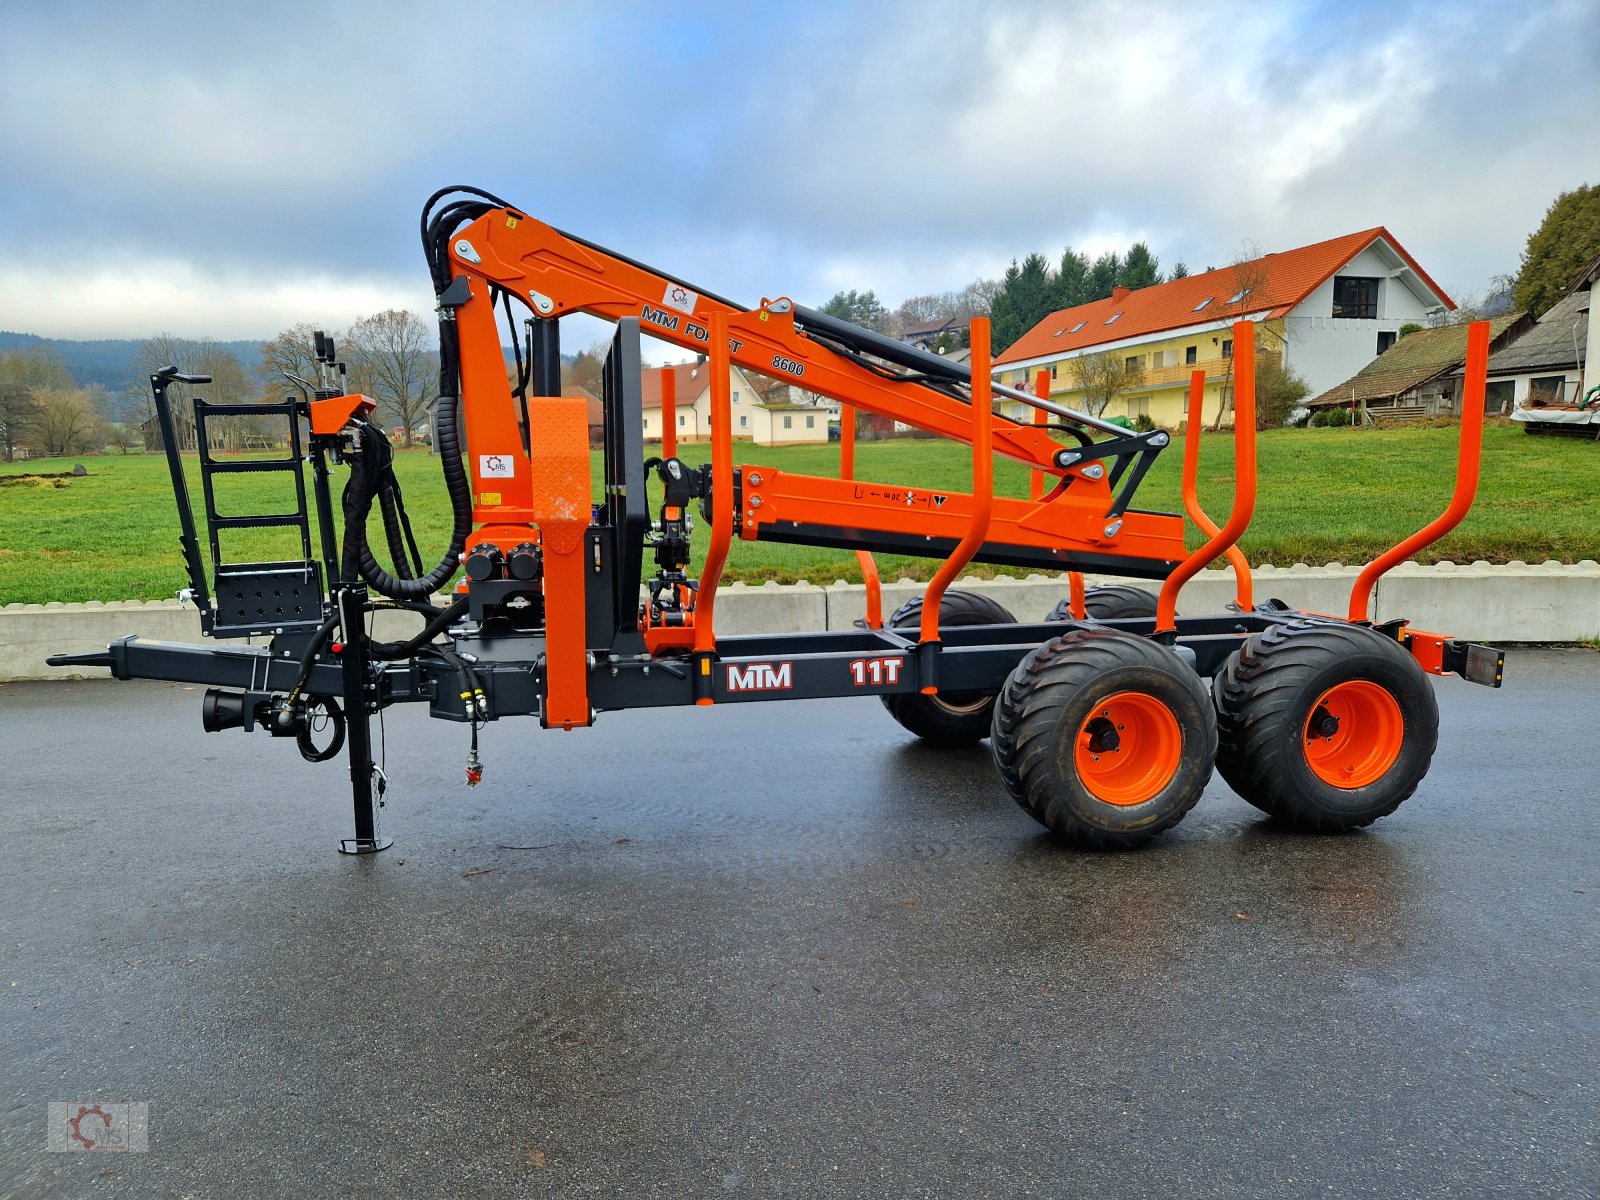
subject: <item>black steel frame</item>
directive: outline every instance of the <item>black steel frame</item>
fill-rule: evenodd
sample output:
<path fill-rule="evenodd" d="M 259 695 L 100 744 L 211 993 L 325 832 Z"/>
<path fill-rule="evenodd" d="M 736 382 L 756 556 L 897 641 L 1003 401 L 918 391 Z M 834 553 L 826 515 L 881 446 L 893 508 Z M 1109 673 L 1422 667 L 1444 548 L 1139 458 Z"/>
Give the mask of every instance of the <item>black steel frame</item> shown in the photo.
<path fill-rule="evenodd" d="M 651 656 L 637 625 L 644 548 L 651 520 L 646 493 L 638 320 L 621 319 L 604 366 L 604 497 L 589 528 L 585 607 L 591 666 L 587 688 L 594 711 L 693 705 L 707 698 L 719 704 L 918 692 L 925 688 L 997 692 L 1020 660 L 1039 645 L 1072 629 L 1116 630 L 1147 637 L 1156 634 L 1153 618 L 967 626 L 942 629 L 939 642 L 918 642 L 916 629 L 858 629 L 719 637 L 708 680 L 694 655 Z M 364 583 L 340 576 L 328 465 L 339 439 L 312 436 L 304 449 L 298 423 L 310 416 L 307 402 L 290 399 L 281 404 L 228 407 L 228 415 L 246 412 L 290 416 L 292 459 L 253 469 L 296 469 L 300 515 L 242 518 L 217 514 L 209 473 L 242 468 L 201 456 L 213 560 L 219 563 L 217 529 L 246 524 L 300 524 L 307 567 L 329 580 L 322 619 L 338 616 L 342 645 L 314 654 L 300 691 L 309 700 L 337 698 L 344 709 L 356 835 L 339 843 L 345 853 L 371 853 L 393 844 L 378 826 L 386 781 L 374 761 L 369 719 L 393 703 L 427 703 L 434 718 L 471 721 L 453 666 L 438 655 L 421 654 L 398 662 L 372 661 L 363 624 L 370 607 Z M 269 646 L 202 647 L 126 636 L 102 654 L 53 657 L 53 664 L 109 667 L 116 679 L 164 679 L 242 692 L 243 727 L 294 686 L 312 635 L 303 623 L 275 632 Z M 488 718 L 541 714 L 545 682 L 542 628 L 518 628 L 501 603 L 531 585 L 512 579 L 469 583 L 469 616 L 449 631 L 456 657 L 469 662 L 489 701 Z M 1250 635 L 1284 623 L 1343 623 L 1268 601 L 1252 611 L 1178 620 L 1176 634 L 1159 637 L 1204 677 L 1214 674 Z M 181 522 L 184 562 L 207 635 L 235 632 L 213 618 L 166 391 L 171 381 L 205 382 L 170 370 L 151 377 Z M 559 392 L 559 333 L 555 320 L 529 321 L 529 380 L 538 396 Z M 811 529 L 812 540 L 876 550 L 906 550 L 896 539 Z M 1069 564 L 1119 574 L 1163 578 L 1175 564 L 1110 560 Z M 311 464 L 322 563 L 312 558 L 301 462 Z M 1119 456 L 1119 468 L 1155 449 L 1142 439 Z M 204 439 L 204 420 L 222 408 L 196 400 L 197 434 Z M 1448 661 L 1468 663 L 1475 648 L 1451 642 Z M 949 547 L 922 543 L 920 553 L 935 556 Z M 1400 622 L 1377 628 L 1398 639 Z M 1003 547 L 982 556 L 1007 561 Z M 1130 474 L 1134 486 L 1143 473 L 1141 461 Z"/>

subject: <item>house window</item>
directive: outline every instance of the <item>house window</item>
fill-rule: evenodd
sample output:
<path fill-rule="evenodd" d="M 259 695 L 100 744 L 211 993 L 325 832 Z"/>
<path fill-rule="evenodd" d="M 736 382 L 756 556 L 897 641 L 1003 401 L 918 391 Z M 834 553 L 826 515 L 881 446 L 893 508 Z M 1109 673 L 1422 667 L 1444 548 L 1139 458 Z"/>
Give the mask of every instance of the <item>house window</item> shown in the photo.
<path fill-rule="evenodd" d="M 806 427 L 809 429 L 814 428 L 814 416 L 810 415 L 806 415 Z"/>
<path fill-rule="evenodd" d="M 1058 367 L 1056 364 L 1052 364 L 1050 368 L 1050 378 L 1053 382 L 1058 378 Z"/>
<path fill-rule="evenodd" d="M 1130 356 L 1125 359 L 1125 368 L 1130 371 L 1135 370 L 1139 367 L 1140 361 L 1140 356 Z"/>
<path fill-rule="evenodd" d="M 1231 358 L 1233 353 L 1233 343 L 1232 339 L 1224 339 L 1221 344 L 1221 356 L 1224 358 Z"/>
<path fill-rule="evenodd" d="M 1489 382 L 1486 387 L 1485 412 L 1491 414 L 1509 413 L 1513 403 L 1514 382 L 1510 380 Z"/>
<path fill-rule="evenodd" d="M 748 416 L 745 414 L 741 414 L 739 418 L 739 424 L 740 428 L 744 428 L 748 427 Z"/>
<path fill-rule="evenodd" d="M 1377 335 L 1376 347 L 1379 355 L 1383 353 L 1396 342 L 1398 335 L 1396 331 L 1380 331 Z"/>
<path fill-rule="evenodd" d="M 735 389 L 731 393 L 731 404 L 736 405 L 740 403 L 739 391 Z"/>
<path fill-rule="evenodd" d="M 1128 399 L 1127 404 L 1128 415 L 1132 417 L 1149 416 L 1149 397 L 1133 397 Z"/>
<path fill-rule="evenodd" d="M 677 423 L 679 427 L 685 426 L 686 418 L 684 414 L 679 414 L 677 417 Z"/>
<path fill-rule="evenodd" d="M 1188 346 L 1185 351 L 1185 365 L 1191 365 L 1197 362 L 1197 346 Z"/>
<path fill-rule="evenodd" d="M 792 428 L 792 416 L 786 414 L 783 419 L 783 426 L 786 430 Z"/>
<path fill-rule="evenodd" d="M 1370 277 L 1335 277 L 1331 316 L 1335 318 L 1366 319 L 1378 319 L 1378 279 Z"/>
<path fill-rule="evenodd" d="M 1534 378 L 1529 381 L 1528 403 L 1559 403 L 1566 383 L 1565 377 L 1560 375 Z"/>

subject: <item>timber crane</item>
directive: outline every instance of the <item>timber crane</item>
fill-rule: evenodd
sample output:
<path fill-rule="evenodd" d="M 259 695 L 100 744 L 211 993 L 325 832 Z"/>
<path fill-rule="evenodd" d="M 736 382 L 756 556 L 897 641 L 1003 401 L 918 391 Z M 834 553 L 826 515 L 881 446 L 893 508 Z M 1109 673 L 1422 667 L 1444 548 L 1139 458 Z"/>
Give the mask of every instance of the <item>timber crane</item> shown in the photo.
<path fill-rule="evenodd" d="M 453 515 L 448 545 L 430 567 L 418 549 L 374 401 L 345 391 L 335 345 L 316 335 L 317 376 L 282 402 L 227 407 L 193 399 L 211 569 L 208 573 L 175 432 L 171 387 L 209 382 L 169 367 L 150 378 L 178 506 L 188 584 L 207 636 L 268 638 L 267 645 L 208 647 L 122 637 L 101 654 L 54 656 L 52 664 L 109 667 L 114 676 L 204 683 L 203 727 L 256 729 L 293 740 L 313 762 L 347 753 L 356 827 L 340 849 L 365 854 L 390 845 L 378 822 L 388 781 L 374 759 L 369 720 L 389 705 L 414 701 L 470 730 L 467 783 L 482 778 L 477 732 L 484 723 L 524 714 L 564 731 L 591 725 L 603 711 L 831 696 L 875 697 L 916 736 L 951 745 L 990 741 L 1001 784 L 1030 815 L 1067 840 L 1094 847 L 1136 844 L 1172 826 L 1194 806 L 1214 768 L 1248 801 L 1285 820 L 1322 831 L 1363 825 L 1393 810 L 1417 788 L 1434 751 L 1438 718 L 1428 672 L 1499 686 L 1503 653 L 1369 615 L 1377 576 L 1460 521 L 1473 497 L 1488 327 L 1472 330 L 1458 489 L 1449 512 L 1364 570 L 1343 618 L 1253 600 L 1248 566 L 1234 547 L 1254 508 L 1254 326 L 1235 326 L 1238 485 L 1229 521 L 1219 529 L 1195 497 L 1197 421 L 1185 436 L 1184 506 L 1209 540 L 1188 554 L 1183 516 L 1134 508 L 1134 494 L 1171 434 L 1132 431 L 1050 400 L 1046 374 L 1030 392 L 991 380 L 987 320 L 973 319 L 970 365 L 955 363 L 779 297 L 748 307 L 544 223 L 486 191 L 448 187 L 425 204 L 419 231 L 438 300 L 440 380 L 436 444 Z M 731 637 L 716 633 L 717 591 L 733 537 L 854 550 L 867 580 L 868 617 L 854 629 Z M 729 369 L 738 366 L 840 401 L 844 418 L 838 478 L 733 462 Z M 707 356 L 712 417 L 709 464 L 680 458 L 667 395 L 660 448 L 645 446 L 640 337 L 661 339 Z M 854 421 L 864 410 L 970 446 L 973 484 L 970 492 L 854 478 Z M 603 374 L 603 438 L 594 479 L 586 400 L 561 396 L 559 318 L 579 312 L 615 323 Z M 1068 572 L 1070 595 L 1044 622 L 1019 622 L 999 604 L 949 586 L 972 561 Z M 293 477 L 297 512 L 246 516 L 218 511 L 213 478 L 236 472 L 281 472 Z M 208 450 L 206 422 L 240 414 L 284 421 L 286 456 L 229 460 Z M 942 560 L 925 592 L 884 620 L 873 552 L 912 554 Z M 1227 614 L 1178 617 L 1182 584 L 1225 552 L 1234 566 L 1239 595 Z M 219 534 L 264 526 L 295 528 L 302 555 L 275 562 L 225 562 Z M 370 613 L 389 607 L 415 612 L 423 625 L 415 637 L 383 643 L 367 632 Z M 1026 464 L 1034 480 L 1026 500 L 994 494 L 993 455 Z M 710 532 L 703 576 L 689 577 L 695 507 Z M 1083 572 L 1159 582 L 1159 596 L 1124 584 L 1085 589 Z M 382 558 L 367 541 L 374 504 L 384 531 Z M 333 473 L 348 472 L 336 531 Z M 1028 421 L 996 412 L 999 399 L 1025 406 Z M 508 373 L 500 322 L 506 321 L 515 367 Z"/>

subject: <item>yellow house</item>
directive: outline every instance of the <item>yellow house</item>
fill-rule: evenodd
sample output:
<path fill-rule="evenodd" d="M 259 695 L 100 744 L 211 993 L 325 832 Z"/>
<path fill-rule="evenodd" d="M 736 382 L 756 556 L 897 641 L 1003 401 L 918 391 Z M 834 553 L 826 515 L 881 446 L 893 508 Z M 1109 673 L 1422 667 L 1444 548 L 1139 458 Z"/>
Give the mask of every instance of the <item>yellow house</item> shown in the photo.
<path fill-rule="evenodd" d="M 1031 392 L 1037 371 L 1049 371 L 1051 399 L 1081 410 L 1093 407 L 1076 381 L 1070 360 L 1104 352 L 1139 370 L 1140 382 L 1112 399 L 1101 416 L 1147 417 L 1157 425 L 1176 429 L 1188 419 L 1190 376 L 1198 369 L 1206 374 L 1201 420 L 1210 425 L 1222 407 L 1224 423 L 1231 423 L 1233 323 L 1247 318 L 1256 322 L 1257 364 L 1283 363 L 1307 382 L 1313 395 L 1356 372 L 1394 342 L 1403 323 L 1424 321 L 1454 304 L 1382 226 L 1139 290 L 1115 288 L 1111 297 L 1052 313 L 994 359 L 996 380 Z M 1023 421 L 1031 419 L 1032 409 L 1008 400 L 1000 410 Z"/>
<path fill-rule="evenodd" d="M 643 433 L 645 441 L 660 441 L 662 437 L 662 396 L 670 377 L 675 400 L 677 437 L 681 441 L 708 441 L 711 435 L 710 375 L 707 360 L 701 359 L 693 362 L 643 369 L 642 376 Z M 735 438 L 753 438 L 758 425 L 756 411 L 760 396 L 740 368 L 730 367 L 730 410 Z"/>
<path fill-rule="evenodd" d="M 828 414 L 825 409 L 782 401 L 768 402 L 739 367 L 730 367 L 730 410 L 734 439 L 747 439 L 761 445 L 828 441 Z M 675 423 L 679 442 L 709 440 L 712 430 L 709 369 L 704 360 L 642 370 L 643 435 L 646 441 L 662 440 L 662 396 L 670 378 L 676 402 Z"/>

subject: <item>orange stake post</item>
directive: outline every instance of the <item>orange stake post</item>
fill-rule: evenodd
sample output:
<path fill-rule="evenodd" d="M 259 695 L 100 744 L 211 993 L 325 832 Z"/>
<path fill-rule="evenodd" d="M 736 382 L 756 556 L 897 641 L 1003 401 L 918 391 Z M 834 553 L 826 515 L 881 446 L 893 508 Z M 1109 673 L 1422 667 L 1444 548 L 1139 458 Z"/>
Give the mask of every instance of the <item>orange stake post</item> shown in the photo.
<path fill-rule="evenodd" d="M 711 656 L 715 653 L 714 612 L 716 596 L 729 549 L 735 516 L 732 455 L 730 363 L 726 314 L 714 310 L 709 321 L 710 418 L 712 426 L 712 534 L 696 603 L 694 648 L 696 660 L 698 704 L 708 705 L 714 702 L 710 694 Z"/>
<path fill-rule="evenodd" d="M 675 369 L 669 366 L 660 369 L 662 430 L 662 458 L 675 457 L 677 452 L 676 423 Z"/>
<path fill-rule="evenodd" d="M 1069 589 L 1069 609 L 1072 617 L 1077 620 L 1083 620 L 1087 618 L 1086 603 L 1086 588 L 1083 573 L 1075 571 L 1068 571 Z"/>
<path fill-rule="evenodd" d="M 1086 619 L 1086 589 L 1083 573 L 1069 570 L 1069 608 L 1074 619 L 1081 620 Z M 1047 482 L 1047 472 L 1035 470 L 1030 473 L 1030 498 L 1036 501 L 1044 498 Z M 1035 377 L 1035 395 L 1041 399 L 1049 399 L 1050 377 L 1048 370 L 1040 368 Z M 1048 413 L 1043 408 L 1035 408 L 1033 412 L 1033 425 L 1040 426 L 1048 424 Z"/>
<path fill-rule="evenodd" d="M 1441 516 L 1369 563 L 1362 571 L 1352 589 L 1348 618 L 1352 623 L 1369 621 L 1371 594 L 1379 578 L 1399 562 L 1436 541 L 1456 527 L 1471 508 L 1479 481 L 1490 334 L 1489 321 L 1478 321 L 1469 326 L 1463 385 L 1463 407 L 1455 488 L 1449 505 Z"/>
<path fill-rule="evenodd" d="M 1184 584 L 1242 536 L 1252 518 L 1256 496 L 1256 419 L 1254 322 L 1240 321 L 1233 324 L 1235 385 L 1236 394 L 1234 430 L 1236 483 L 1233 507 L 1228 524 L 1174 570 L 1163 584 L 1158 600 L 1155 633 L 1175 632 L 1177 598 Z"/>
<path fill-rule="evenodd" d="M 988 318 L 976 317 L 971 320 L 970 339 L 972 450 L 972 504 L 968 530 L 953 552 L 940 567 L 925 592 L 921 617 L 920 638 L 923 643 L 937 643 L 939 639 L 939 611 L 947 588 L 971 560 L 987 536 L 993 504 L 993 420 L 990 369 L 990 323 Z M 922 693 L 937 693 L 937 685 L 922 686 Z"/>
<path fill-rule="evenodd" d="M 1201 506 L 1197 493 L 1197 481 L 1200 429 L 1202 422 L 1205 371 L 1197 370 L 1191 373 L 1189 415 L 1186 420 L 1182 480 L 1182 498 L 1185 511 L 1206 536 L 1214 538 L 1219 534 L 1219 528 Z M 1229 545 L 1224 551 L 1236 577 L 1236 606 L 1242 612 L 1249 612 L 1253 607 L 1253 591 L 1251 571 L 1247 559 L 1235 545 Z"/>
<path fill-rule="evenodd" d="M 1045 493 L 1047 484 L 1047 473 L 1041 470 L 1032 470 L 1030 474 L 1029 498 L 1036 501 L 1042 499 Z M 1035 395 L 1040 399 L 1048 400 L 1050 377 L 1047 369 L 1040 369 L 1035 376 Z M 1034 408 L 1032 416 L 1032 423 L 1037 426 L 1046 425 L 1048 420 L 1048 413 L 1043 408 Z"/>
<path fill-rule="evenodd" d="M 872 629 L 881 629 L 883 625 L 881 579 L 871 552 L 859 550 L 855 552 L 864 579 L 866 606 L 866 625 Z M 840 479 L 853 480 L 855 475 L 855 448 L 857 428 L 857 413 L 854 406 L 846 404 L 841 406 L 841 460 Z"/>

